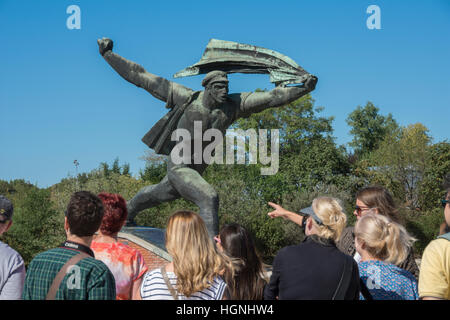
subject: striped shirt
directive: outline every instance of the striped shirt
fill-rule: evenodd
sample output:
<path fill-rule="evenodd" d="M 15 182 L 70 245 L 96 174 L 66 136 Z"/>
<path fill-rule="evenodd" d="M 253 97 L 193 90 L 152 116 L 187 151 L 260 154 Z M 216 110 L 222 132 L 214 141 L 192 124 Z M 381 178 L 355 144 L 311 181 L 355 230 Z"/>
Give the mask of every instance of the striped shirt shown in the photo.
<path fill-rule="evenodd" d="M 174 300 L 164 280 L 159 268 L 146 273 L 141 286 L 141 296 L 143 300 Z M 193 294 L 189 298 L 179 293 L 177 298 L 180 300 L 221 300 L 226 286 L 225 282 L 219 277 L 215 277 L 211 286 Z M 177 278 L 174 272 L 167 272 L 167 276 L 172 286 L 176 289 Z"/>

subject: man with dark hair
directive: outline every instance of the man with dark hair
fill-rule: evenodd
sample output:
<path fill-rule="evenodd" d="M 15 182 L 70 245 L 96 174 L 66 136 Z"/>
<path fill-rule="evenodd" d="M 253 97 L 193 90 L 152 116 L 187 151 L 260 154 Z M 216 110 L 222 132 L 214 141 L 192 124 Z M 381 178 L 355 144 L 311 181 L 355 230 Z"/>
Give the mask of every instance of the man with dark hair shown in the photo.
<path fill-rule="evenodd" d="M 21 299 L 25 275 L 25 267 L 23 259 L 17 252 L 6 244 L 0 241 L 0 300 L 17 300 Z M 12 224 L 13 208 L 11 201 L 2 195 L 0 195 L 0 235 L 8 231 Z"/>
<path fill-rule="evenodd" d="M 99 229 L 103 216 L 103 206 L 101 200 L 91 192 L 81 191 L 73 194 L 67 207 L 64 228 L 68 239 L 57 248 L 49 250 L 38 255 L 32 260 L 28 268 L 23 295 L 23 299 L 28 300 L 115 300 L 116 293 L 114 277 L 106 265 L 102 262 L 94 258 L 94 254 L 90 248 L 94 233 Z"/>

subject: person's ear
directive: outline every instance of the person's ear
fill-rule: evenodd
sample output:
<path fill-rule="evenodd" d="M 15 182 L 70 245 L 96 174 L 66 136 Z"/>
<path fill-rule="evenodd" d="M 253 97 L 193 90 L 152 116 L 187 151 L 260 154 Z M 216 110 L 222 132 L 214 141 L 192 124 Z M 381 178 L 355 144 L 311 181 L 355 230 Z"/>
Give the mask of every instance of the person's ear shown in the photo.
<path fill-rule="evenodd" d="M 361 249 L 363 251 L 365 251 L 366 246 L 363 240 L 359 239 L 360 238 L 355 237 L 355 248 L 358 253 L 360 253 Z"/>
<path fill-rule="evenodd" d="M 309 232 L 310 231 L 313 229 L 313 223 L 312 218 L 308 217 L 306 223 L 306 228 Z"/>
<path fill-rule="evenodd" d="M 366 249 L 366 243 L 362 240 L 360 240 L 358 241 L 361 249 L 364 250 Z"/>
<path fill-rule="evenodd" d="M 64 229 L 66 232 L 66 233 L 70 232 L 70 230 L 67 217 L 65 217 L 64 224 Z"/>

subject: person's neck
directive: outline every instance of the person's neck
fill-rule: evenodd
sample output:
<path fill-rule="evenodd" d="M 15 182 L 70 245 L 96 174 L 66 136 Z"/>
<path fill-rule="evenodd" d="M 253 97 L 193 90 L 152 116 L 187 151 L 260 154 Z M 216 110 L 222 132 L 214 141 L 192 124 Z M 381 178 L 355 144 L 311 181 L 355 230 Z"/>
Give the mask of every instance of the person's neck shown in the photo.
<path fill-rule="evenodd" d="M 360 262 L 377 261 L 382 261 L 379 259 L 374 257 L 367 253 L 367 252 L 364 251 L 359 253 L 361 257 L 361 258 Z"/>
<path fill-rule="evenodd" d="M 174 267 L 173 262 L 171 262 L 165 266 L 166 273 L 167 272 L 174 272 Z"/>
<path fill-rule="evenodd" d="M 95 236 L 94 240 L 95 242 L 108 243 L 117 243 L 118 241 L 118 235 L 117 233 L 112 235 L 107 235 L 100 232 L 99 232 L 97 236 Z"/>
<path fill-rule="evenodd" d="M 83 245 L 89 247 L 91 246 L 91 243 L 93 238 L 92 236 L 88 237 L 79 237 L 75 235 L 67 235 L 67 241 L 75 242 L 75 243 Z"/>

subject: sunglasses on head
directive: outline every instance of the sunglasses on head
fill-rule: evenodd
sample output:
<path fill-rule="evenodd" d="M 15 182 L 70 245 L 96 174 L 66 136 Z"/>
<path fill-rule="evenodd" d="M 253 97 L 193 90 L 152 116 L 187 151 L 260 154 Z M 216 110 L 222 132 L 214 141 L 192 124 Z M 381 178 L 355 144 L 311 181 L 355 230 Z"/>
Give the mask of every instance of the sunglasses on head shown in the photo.
<path fill-rule="evenodd" d="M 442 207 L 444 207 L 445 209 L 445 207 L 449 202 L 450 204 L 450 200 L 444 199 L 442 200 L 441 201 Z"/>

